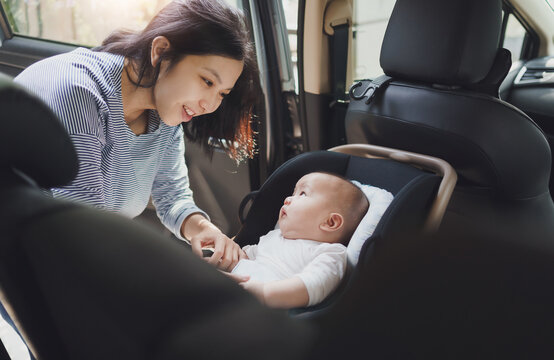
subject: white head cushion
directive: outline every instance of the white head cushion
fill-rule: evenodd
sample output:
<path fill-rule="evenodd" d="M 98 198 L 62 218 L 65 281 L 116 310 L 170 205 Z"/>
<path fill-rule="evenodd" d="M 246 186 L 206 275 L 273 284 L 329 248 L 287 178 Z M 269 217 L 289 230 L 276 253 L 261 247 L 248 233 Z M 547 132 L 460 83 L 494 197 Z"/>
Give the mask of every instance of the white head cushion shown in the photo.
<path fill-rule="evenodd" d="M 348 260 L 351 264 L 356 265 L 358 260 L 361 249 L 364 243 L 373 233 L 383 214 L 386 210 L 393 199 L 393 195 L 389 192 L 383 189 L 368 185 L 361 184 L 357 181 L 353 180 L 351 182 L 360 188 L 366 196 L 370 205 L 367 212 L 360 222 L 353 235 L 347 247 L 347 256 Z"/>

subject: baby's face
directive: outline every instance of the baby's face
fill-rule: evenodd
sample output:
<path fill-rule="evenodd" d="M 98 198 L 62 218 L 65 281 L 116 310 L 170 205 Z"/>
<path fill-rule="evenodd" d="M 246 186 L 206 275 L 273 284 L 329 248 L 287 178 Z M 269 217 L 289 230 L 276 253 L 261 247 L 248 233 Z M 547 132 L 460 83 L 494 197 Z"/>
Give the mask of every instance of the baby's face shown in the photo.
<path fill-rule="evenodd" d="M 318 231 L 319 225 L 324 222 L 326 218 L 331 212 L 332 201 L 334 200 L 332 182 L 337 180 L 328 174 L 318 173 L 310 173 L 299 180 L 296 185 L 293 195 L 286 198 L 279 214 L 279 226 L 284 237 L 291 239 L 304 239 L 321 241 Z"/>

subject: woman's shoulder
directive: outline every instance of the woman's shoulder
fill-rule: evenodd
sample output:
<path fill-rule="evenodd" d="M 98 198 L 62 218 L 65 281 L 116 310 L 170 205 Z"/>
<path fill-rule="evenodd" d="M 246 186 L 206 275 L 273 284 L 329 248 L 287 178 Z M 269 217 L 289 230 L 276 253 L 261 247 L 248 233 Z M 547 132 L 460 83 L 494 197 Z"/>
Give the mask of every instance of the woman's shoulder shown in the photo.
<path fill-rule="evenodd" d="M 119 55 L 93 51 L 86 48 L 76 48 L 78 49 L 41 60 L 33 64 L 16 77 L 15 81 L 28 86 L 40 86 L 45 83 L 52 88 L 58 88 L 62 87 L 69 91 L 72 89 L 88 89 L 94 92 L 99 91 L 103 93 L 110 93 L 113 88 L 120 82 L 120 77 L 123 66 L 124 58 Z"/>
<path fill-rule="evenodd" d="M 107 75 L 113 72 L 118 72 L 120 76 L 124 63 L 124 57 L 121 55 L 92 50 L 87 48 L 80 47 L 70 52 L 60 55 L 61 56 L 65 55 L 69 63 L 73 65 L 76 68 L 82 68 L 87 69 L 96 73 L 103 72 Z"/>

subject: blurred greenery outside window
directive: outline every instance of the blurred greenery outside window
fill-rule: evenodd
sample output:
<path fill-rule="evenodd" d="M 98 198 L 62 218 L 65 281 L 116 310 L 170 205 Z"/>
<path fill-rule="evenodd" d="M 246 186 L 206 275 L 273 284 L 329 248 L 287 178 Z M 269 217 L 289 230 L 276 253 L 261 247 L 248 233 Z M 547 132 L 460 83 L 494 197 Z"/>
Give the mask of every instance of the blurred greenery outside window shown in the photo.
<path fill-rule="evenodd" d="M 121 28 L 138 31 L 144 28 L 155 14 L 171 0 L 48 0 L 0 0 L 8 18 L 12 30 L 14 34 L 91 47 L 99 45 L 112 31 Z M 232 5 L 237 6 L 238 0 L 225 0 Z"/>

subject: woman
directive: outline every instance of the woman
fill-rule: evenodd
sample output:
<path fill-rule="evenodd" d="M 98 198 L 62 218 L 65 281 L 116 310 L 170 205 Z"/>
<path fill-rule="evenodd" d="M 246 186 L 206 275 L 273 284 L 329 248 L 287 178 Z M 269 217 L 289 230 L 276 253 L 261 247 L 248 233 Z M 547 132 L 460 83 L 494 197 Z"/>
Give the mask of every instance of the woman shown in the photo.
<path fill-rule="evenodd" d="M 201 255 L 201 247 L 212 244 L 216 250 L 209 261 L 224 270 L 231 269 L 244 255 L 240 247 L 220 231 L 194 203 L 189 185 L 184 155 L 184 139 L 182 125 L 188 138 L 199 142 L 209 151 L 208 143 L 218 142 L 236 160 L 254 155 L 253 133 L 250 124 L 253 109 L 260 91 L 254 52 L 242 13 L 220 1 L 208 0 L 183 0 L 172 2 L 162 9 L 141 32 L 118 31 L 112 34 L 98 47 L 91 50 L 82 48 L 37 62 L 25 70 L 15 79 L 44 100 L 57 114 L 70 134 L 79 158 L 79 170 L 76 179 L 66 187 L 52 190 L 54 196 L 81 202 L 134 217 L 143 212 L 151 196 L 161 222 L 178 237 L 190 239 L 194 253 Z"/>

